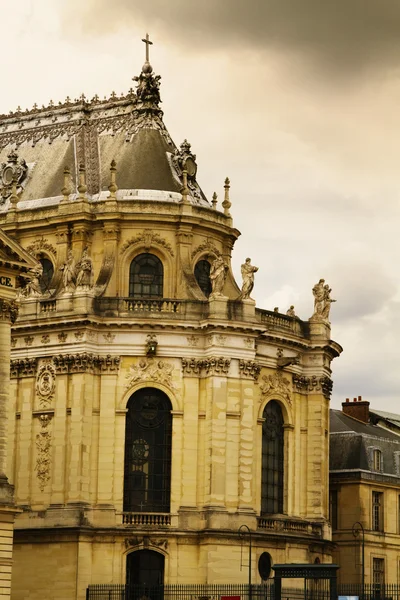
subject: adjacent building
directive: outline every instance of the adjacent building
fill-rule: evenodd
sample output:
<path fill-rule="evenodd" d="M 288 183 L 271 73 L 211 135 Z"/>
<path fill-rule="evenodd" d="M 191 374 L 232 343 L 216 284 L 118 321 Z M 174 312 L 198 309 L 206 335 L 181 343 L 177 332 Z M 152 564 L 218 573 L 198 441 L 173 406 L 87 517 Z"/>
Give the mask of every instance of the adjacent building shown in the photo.
<path fill-rule="evenodd" d="M 330 456 L 330 512 L 335 545 L 334 562 L 340 565 L 338 576 L 340 583 L 362 583 L 363 579 L 366 584 L 400 584 L 400 430 L 396 422 L 400 419 L 398 415 L 369 410 L 369 402 L 360 398 L 342 404 L 342 411 L 331 409 Z"/>

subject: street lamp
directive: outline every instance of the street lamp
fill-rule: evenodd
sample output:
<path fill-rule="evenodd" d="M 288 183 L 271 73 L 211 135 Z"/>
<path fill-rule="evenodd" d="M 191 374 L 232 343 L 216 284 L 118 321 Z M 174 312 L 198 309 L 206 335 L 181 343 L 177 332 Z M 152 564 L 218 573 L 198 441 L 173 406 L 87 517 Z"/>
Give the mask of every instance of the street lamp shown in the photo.
<path fill-rule="evenodd" d="M 361 558 L 362 574 L 361 578 L 362 588 L 362 596 L 364 596 L 365 574 L 365 533 L 364 528 L 361 522 L 355 522 L 352 527 L 352 533 L 355 538 L 357 538 L 361 535 L 361 542 L 362 554 Z"/>

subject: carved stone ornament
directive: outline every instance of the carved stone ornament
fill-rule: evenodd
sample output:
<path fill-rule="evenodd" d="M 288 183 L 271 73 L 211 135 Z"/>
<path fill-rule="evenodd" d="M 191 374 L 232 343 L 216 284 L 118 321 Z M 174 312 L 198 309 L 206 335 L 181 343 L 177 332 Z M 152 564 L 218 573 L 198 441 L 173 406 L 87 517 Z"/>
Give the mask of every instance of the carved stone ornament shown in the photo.
<path fill-rule="evenodd" d="M 36 374 L 37 358 L 24 358 L 22 359 L 16 359 L 10 361 L 10 374 L 11 378 L 22 377 L 31 377 Z"/>
<path fill-rule="evenodd" d="M 39 368 L 37 372 L 36 383 L 36 392 L 40 402 L 41 407 L 47 408 L 53 399 L 55 391 L 55 383 L 56 371 L 52 359 L 45 359 L 44 363 Z"/>
<path fill-rule="evenodd" d="M 307 392 L 322 393 L 326 399 L 329 399 L 331 395 L 333 387 L 333 383 L 331 379 L 326 376 L 318 377 L 314 375 L 310 377 L 297 375 L 293 375 L 293 384 L 296 390 L 302 392 Z"/>
<path fill-rule="evenodd" d="M 318 322 L 319 321 L 329 323 L 329 316 L 331 304 L 337 301 L 331 298 L 330 294 L 332 290 L 328 284 L 326 284 L 324 279 L 320 279 L 318 283 L 315 284 L 312 290 L 314 298 L 314 312 L 310 320 Z"/>
<path fill-rule="evenodd" d="M 130 366 L 130 372 L 126 376 L 127 382 L 124 389 L 128 389 L 138 382 L 145 381 L 154 381 L 165 385 L 171 389 L 177 389 L 173 381 L 173 376 L 174 366 L 161 360 L 156 360 L 153 358 L 141 358 L 138 364 L 134 364 Z"/>
<path fill-rule="evenodd" d="M 195 248 L 192 252 L 191 257 L 192 259 L 201 254 L 205 252 L 210 256 L 216 257 L 221 255 L 221 253 L 217 247 L 215 245 L 212 240 L 211 240 L 207 238 L 204 242 Z"/>
<path fill-rule="evenodd" d="M 199 339 L 197 336 L 193 335 L 189 336 L 187 336 L 187 342 L 189 346 L 194 347 L 198 346 L 198 343 Z"/>
<path fill-rule="evenodd" d="M 15 180 L 17 185 L 17 193 L 21 192 L 21 184 L 26 177 L 28 169 L 28 167 L 24 159 L 19 160 L 15 151 L 11 151 L 8 157 L 7 163 L 1 163 L 0 168 L 0 204 L 4 204 L 7 198 L 11 195 L 13 180 Z"/>
<path fill-rule="evenodd" d="M 49 243 L 46 239 L 41 238 L 41 239 L 36 240 L 25 249 L 34 257 L 36 257 L 40 254 L 44 252 L 50 254 L 55 260 L 57 253 L 55 247 Z"/>
<path fill-rule="evenodd" d="M 154 539 L 147 536 L 137 536 L 125 539 L 125 545 L 126 549 L 139 546 L 144 546 L 146 547 L 151 546 L 165 549 L 166 551 L 168 548 L 168 540 L 163 538 L 159 539 Z"/>
<path fill-rule="evenodd" d="M 210 357 L 205 359 L 186 358 L 182 358 L 182 367 L 184 375 L 191 375 L 198 376 L 204 373 L 206 376 L 213 375 L 219 375 L 226 376 L 229 372 L 231 359 L 223 357 Z"/>
<path fill-rule="evenodd" d="M 291 405 L 292 402 L 290 392 L 290 382 L 288 379 L 284 378 L 281 372 L 276 372 L 276 373 L 265 375 L 261 378 L 264 382 L 260 386 L 262 397 L 276 393 L 280 394 Z"/>
<path fill-rule="evenodd" d="M 36 473 L 40 490 L 44 491 L 46 485 L 50 479 L 51 455 L 51 450 L 52 434 L 47 429 L 50 424 L 53 415 L 45 414 L 40 414 L 39 418 L 41 430 L 36 436 L 36 444 L 37 454 L 35 468 Z"/>
<path fill-rule="evenodd" d="M 149 229 L 145 229 L 144 231 L 129 239 L 122 245 L 121 252 L 122 253 L 131 246 L 139 244 L 143 246 L 146 251 L 149 251 L 153 245 L 160 246 L 166 249 L 173 258 L 174 252 L 172 247 L 170 243 L 168 242 L 156 232 Z"/>
<path fill-rule="evenodd" d="M 13 324 L 16 320 L 18 315 L 18 306 L 16 302 L 2 299 L 0 299 L 0 321 L 7 321 Z"/>
<path fill-rule="evenodd" d="M 257 362 L 250 360 L 246 361 L 241 359 L 239 361 L 239 370 L 242 375 L 247 377 L 252 378 L 257 382 L 261 368 L 261 366 Z"/>
<path fill-rule="evenodd" d="M 57 372 L 62 373 L 99 372 L 114 372 L 118 371 L 120 364 L 120 357 L 111 355 L 101 356 L 86 352 L 79 354 L 74 354 L 58 355 L 53 357 L 54 364 Z"/>
<path fill-rule="evenodd" d="M 183 181 L 183 171 L 186 171 L 187 175 L 187 185 L 193 196 L 197 198 L 201 198 L 200 190 L 196 181 L 197 168 L 196 155 L 191 152 L 191 144 L 185 139 L 181 144 L 179 149 L 177 148 L 171 157 L 172 163 L 180 180 Z"/>

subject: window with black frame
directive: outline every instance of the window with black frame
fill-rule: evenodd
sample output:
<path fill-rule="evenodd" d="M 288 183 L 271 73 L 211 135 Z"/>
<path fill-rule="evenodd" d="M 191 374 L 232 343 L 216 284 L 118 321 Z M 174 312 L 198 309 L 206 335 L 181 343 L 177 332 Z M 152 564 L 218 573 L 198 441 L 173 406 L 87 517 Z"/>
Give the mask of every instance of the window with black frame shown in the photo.
<path fill-rule="evenodd" d="M 129 296 L 136 298 L 163 298 L 163 264 L 157 256 L 148 253 L 144 253 L 135 257 L 131 262 L 129 276 Z"/>
<path fill-rule="evenodd" d="M 272 514 L 283 513 L 284 481 L 284 421 L 281 408 L 278 402 L 274 401 L 270 401 L 266 406 L 263 412 L 262 439 L 262 471 L 261 494 L 261 514 Z"/>
<path fill-rule="evenodd" d="M 47 258 L 40 258 L 39 261 L 41 263 L 43 270 L 42 275 L 39 280 L 40 288 L 43 294 L 50 291 L 50 287 L 51 283 L 54 273 L 54 267 L 52 262 Z"/>
<path fill-rule="evenodd" d="M 210 267 L 211 269 L 210 263 L 206 260 L 200 260 L 195 264 L 194 274 L 197 282 L 204 295 L 208 298 L 211 293 L 212 289 L 211 281 L 210 276 Z"/>
<path fill-rule="evenodd" d="M 127 405 L 128 411 L 126 416 L 125 445 L 124 502 L 124 512 L 169 512 L 170 508 L 171 441 L 172 425 L 171 404 L 168 397 L 160 390 L 153 388 L 147 388 L 137 391 L 130 399 Z"/>

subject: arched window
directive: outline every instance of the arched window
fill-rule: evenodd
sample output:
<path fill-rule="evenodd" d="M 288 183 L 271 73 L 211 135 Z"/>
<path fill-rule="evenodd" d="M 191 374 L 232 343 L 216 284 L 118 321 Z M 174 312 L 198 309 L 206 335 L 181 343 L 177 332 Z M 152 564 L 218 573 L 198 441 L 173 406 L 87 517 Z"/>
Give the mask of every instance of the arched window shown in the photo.
<path fill-rule="evenodd" d="M 210 275 L 210 263 L 206 260 L 199 260 L 195 266 L 194 273 L 197 282 L 200 288 L 207 298 L 211 293 L 212 289 Z"/>
<path fill-rule="evenodd" d="M 49 259 L 45 258 L 40 258 L 39 261 L 43 268 L 43 272 L 39 282 L 42 293 L 44 293 L 50 290 L 51 281 L 53 277 L 54 271 L 53 263 Z"/>
<path fill-rule="evenodd" d="M 124 505 L 124 512 L 169 512 L 170 508 L 171 439 L 172 433 L 172 425 L 171 404 L 166 394 L 155 388 L 144 388 L 132 395 L 127 405 L 128 410 L 126 418 L 125 441 Z"/>
<path fill-rule="evenodd" d="M 283 426 L 284 422 L 282 412 L 279 403 L 275 401 L 270 401 L 266 406 L 263 412 L 264 421 L 262 427 L 262 476 L 261 499 L 261 510 L 262 514 L 270 514 L 283 513 L 284 471 L 284 431 Z"/>
<path fill-rule="evenodd" d="M 155 255 L 144 253 L 135 257 L 131 263 L 129 277 L 129 296 L 136 298 L 159 298 L 163 297 L 163 266 L 161 261 Z"/>

